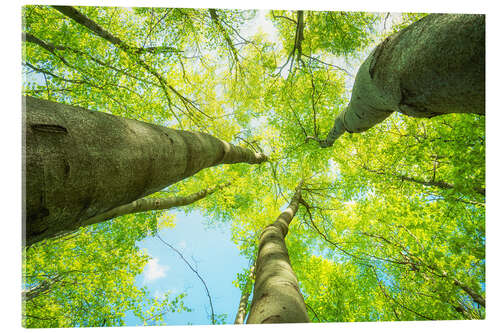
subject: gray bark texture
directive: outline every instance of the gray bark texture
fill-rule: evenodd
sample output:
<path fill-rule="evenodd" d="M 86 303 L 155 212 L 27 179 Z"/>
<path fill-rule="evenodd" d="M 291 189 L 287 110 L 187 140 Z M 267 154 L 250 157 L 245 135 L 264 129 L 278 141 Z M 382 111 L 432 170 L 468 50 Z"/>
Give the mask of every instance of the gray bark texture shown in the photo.
<path fill-rule="evenodd" d="M 221 164 L 244 163 L 257 164 L 267 160 L 266 156 L 242 147 L 238 147 L 204 133 L 176 130 L 81 108 L 29 97 L 23 99 L 23 111 L 25 119 L 23 148 L 24 186 L 24 227 L 25 245 L 29 245 L 60 233 L 78 229 L 84 221 L 160 190 L 205 168 Z"/>
<path fill-rule="evenodd" d="M 346 131 L 352 133 L 363 132 L 386 119 L 392 112 L 397 111 L 412 117 L 432 117 L 449 113 L 471 113 L 485 115 L 485 15 L 457 14 L 431 14 L 412 24 L 399 32 L 388 37 L 374 49 L 358 70 L 349 104 L 335 119 L 335 123 L 325 140 L 317 140 L 322 147 L 328 147 Z"/>
<path fill-rule="evenodd" d="M 253 298 L 247 324 L 286 323 L 305 323 L 310 322 L 303 296 L 300 291 L 297 278 L 291 266 L 285 240 L 289 225 L 297 211 L 301 197 L 301 181 L 287 209 L 281 213 L 276 221 L 265 228 L 260 237 L 259 248 L 256 262 L 255 281 Z"/>
<path fill-rule="evenodd" d="M 142 198 L 134 201 L 128 204 L 123 205 L 110 210 L 102 214 L 97 215 L 81 223 L 82 226 L 89 225 L 101 222 L 121 216 L 135 213 L 156 210 L 164 210 L 176 207 L 186 206 L 204 198 L 219 189 L 230 185 L 230 183 L 216 186 L 202 190 L 184 197 L 153 198 Z"/>

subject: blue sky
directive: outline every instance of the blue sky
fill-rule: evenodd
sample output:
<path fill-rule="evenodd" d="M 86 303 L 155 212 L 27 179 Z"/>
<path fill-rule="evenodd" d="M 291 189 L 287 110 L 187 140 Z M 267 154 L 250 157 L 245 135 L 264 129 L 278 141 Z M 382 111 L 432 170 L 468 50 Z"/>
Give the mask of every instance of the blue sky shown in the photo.
<path fill-rule="evenodd" d="M 231 283 L 236 279 L 236 275 L 248 267 L 248 260 L 239 256 L 239 252 L 235 244 L 231 242 L 231 236 L 228 225 L 221 224 L 216 227 L 207 226 L 207 219 L 195 210 L 186 215 L 181 211 L 176 211 L 175 227 L 162 230 L 158 233 L 162 239 L 179 250 L 204 279 L 211 295 L 215 314 L 228 314 L 226 322 L 230 324 L 234 319 L 241 295 L 240 290 Z M 169 314 L 165 317 L 165 322 L 169 325 L 182 325 L 191 324 L 195 325 L 210 324 L 210 308 L 203 284 L 175 252 L 155 237 L 149 237 L 140 242 L 138 246 L 145 250 L 152 258 L 146 266 L 142 274 L 137 277 L 135 284 L 139 287 L 147 286 L 152 295 L 160 295 L 171 290 L 173 296 L 183 292 L 188 295 L 183 299 L 187 307 L 191 308 L 192 312 Z M 126 317 L 126 325 L 143 325 L 138 319 L 131 315 Z"/>
<path fill-rule="evenodd" d="M 230 240 L 229 226 L 221 226 L 216 228 L 205 228 L 206 221 L 198 212 L 194 211 L 187 216 L 181 212 L 177 212 L 176 227 L 160 232 L 160 236 L 183 252 L 186 258 L 196 265 L 200 274 L 205 280 L 211 292 L 214 304 L 214 308 L 217 314 L 228 313 L 227 323 L 231 323 L 234 318 L 240 295 L 239 290 L 232 285 L 232 281 L 236 278 L 236 274 L 248 266 L 247 259 L 239 257 L 237 248 Z M 146 285 L 154 295 L 155 292 L 162 293 L 170 289 L 174 295 L 184 291 L 188 294 L 184 300 L 187 306 L 194 311 L 190 313 L 172 314 L 166 315 L 166 322 L 171 325 L 202 324 L 209 324 L 209 312 L 208 301 L 201 283 L 194 274 L 176 254 L 157 239 L 146 239 L 139 244 L 153 258 L 150 262 L 144 273 L 137 277 L 137 284 L 141 286 Z M 133 325 L 142 324 L 132 318 L 127 316 L 127 325 Z M 192 256 L 196 261 L 191 260 Z M 17 90 L 18 85 L 14 85 Z M 17 171 L 21 170 L 18 166 Z"/>

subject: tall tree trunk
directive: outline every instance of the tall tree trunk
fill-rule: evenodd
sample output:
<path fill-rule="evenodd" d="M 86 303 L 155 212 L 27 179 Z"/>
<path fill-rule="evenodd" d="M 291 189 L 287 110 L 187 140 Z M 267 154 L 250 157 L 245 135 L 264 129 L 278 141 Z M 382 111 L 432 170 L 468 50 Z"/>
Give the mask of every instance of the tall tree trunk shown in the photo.
<path fill-rule="evenodd" d="M 176 130 L 112 115 L 25 96 L 23 107 L 25 118 L 25 211 L 25 241 L 27 246 L 60 233 L 78 229 L 82 222 L 91 218 L 155 192 L 196 173 L 204 168 L 221 164 L 242 163 L 256 164 L 266 160 L 266 156 L 235 146 L 204 133 Z"/>
<path fill-rule="evenodd" d="M 244 322 L 247 312 L 248 301 L 251 291 L 250 287 L 254 276 L 254 266 L 250 267 L 250 271 L 248 279 L 244 287 L 244 289 L 241 295 L 238 310 L 235 319 L 234 324 L 244 324 Z"/>
<path fill-rule="evenodd" d="M 349 105 L 335 119 L 335 123 L 325 140 L 309 137 L 319 142 L 322 147 L 329 147 L 346 131 L 353 133 L 363 132 L 382 121 L 395 111 L 414 117 L 430 117 L 450 113 L 466 113 L 485 114 L 485 15 L 431 14 L 390 36 L 377 46 L 361 66 L 356 76 Z"/>
<path fill-rule="evenodd" d="M 280 323 L 305 323 L 310 322 L 303 297 L 300 291 L 297 278 L 291 266 L 286 245 L 284 240 L 290 223 L 297 212 L 301 195 L 301 189 L 303 181 L 298 186 L 294 195 L 287 209 L 281 213 L 276 221 L 265 228 L 260 237 L 260 241 L 256 264 L 256 276 L 253 299 L 247 324 Z"/>
<path fill-rule="evenodd" d="M 81 223 L 82 226 L 90 225 L 92 224 L 101 222 L 121 216 L 141 212 L 156 210 L 166 210 L 175 207 L 179 207 L 188 205 L 204 198 L 219 189 L 230 185 L 230 183 L 227 183 L 209 188 L 208 188 L 184 197 L 153 198 L 142 198 L 134 201 L 128 204 L 123 205 L 110 210 L 102 214 L 97 215 Z"/>

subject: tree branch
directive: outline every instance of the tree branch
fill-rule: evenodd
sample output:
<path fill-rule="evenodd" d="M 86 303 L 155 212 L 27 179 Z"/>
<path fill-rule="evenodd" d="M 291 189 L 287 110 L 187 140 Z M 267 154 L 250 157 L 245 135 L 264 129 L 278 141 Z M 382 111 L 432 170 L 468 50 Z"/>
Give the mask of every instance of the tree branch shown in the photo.
<path fill-rule="evenodd" d="M 170 90 L 181 99 L 181 101 L 186 108 L 186 112 L 182 112 L 195 123 L 199 126 L 195 115 L 191 112 L 191 106 L 197 111 L 209 118 L 211 117 L 203 112 L 191 101 L 182 95 L 173 88 L 161 74 L 144 61 L 138 56 L 142 52 L 142 48 L 138 48 L 134 46 L 129 45 L 119 38 L 113 35 L 100 26 L 95 22 L 80 12 L 76 8 L 69 6 L 52 6 L 52 7 L 71 19 L 84 26 L 96 35 L 106 40 L 119 48 L 130 56 L 142 67 L 156 78 L 159 82 L 164 92 L 172 114 L 177 120 L 179 124 L 181 124 L 180 120 L 172 109 L 171 106 L 171 99 L 168 90 Z"/>
<path fill-rule="evenodd" d="M 93 217 L 85 221 L 81 222 L 81 226 L 91 225 L 92 224 L 101 222 L 121 216 L 141 212 L 156 210 L 166 210 L 175 207 L 179 207 L 188 205 L 200 200 L 220 189 L 224 188 L 230 185 L 232 183 L 228 182 L 227 183 L 208 188 L 184 197 L 153 198 L 142 198 L 121 206 L 117 207 L 106 212 Z"/>
<path fill-rule="evenodd" d="M 155 236 L 164 244 L 170 248 L 179 255 L 180 258 L 184 261 L 191 271 L 195 273 L 195 274 L 202 283 L 205 289 L 205 291 L 209 300 L 210 307 L 211 311 L 211 321 L 214 326 L 216 324 L 214 310 L 211 296 L 208 287 L 206 283 L 199 273 L 189 262 L 183 255 L 181 252 L 171 245 L 163 240 L 159 235 Z"/>
<path fill-rule="evenodd" d="M 234 45 L 227 31 L 225 30 L 220 21 L 216 10 L 214 9 L 209 9 L 209 12 L 211 20 L 213 21 L 217 28 L 223 36 L 223 37 L 227 44 L 234 58 L 235 63 L 239 63 L 238 57 L 238 53 L 234 46 Z"/>

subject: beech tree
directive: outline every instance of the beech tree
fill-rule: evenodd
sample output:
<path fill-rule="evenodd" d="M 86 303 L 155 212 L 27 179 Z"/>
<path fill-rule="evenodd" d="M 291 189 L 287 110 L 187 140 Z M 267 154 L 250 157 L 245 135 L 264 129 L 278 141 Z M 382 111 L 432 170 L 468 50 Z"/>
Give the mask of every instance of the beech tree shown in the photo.
<path fill-rule="evenodd" d="M 73 223 L 76 230 L 60 233 L 23 249 L 24 326 L 34 327 L 117 326 L 130 324 L 126 313 L 132 313 L 145 325 L 170 323 L 172 312 L 196 310 L 203 302 L 188 302 L 181 291 L 158 298 L 145 286 L 138 286 L 133 282 L 150 258 L 137 245 L 140 240 L 156 239 L 175 229 L 175 211 L 202 213 L 206 226 L 229 229 L 232 241 L 256 272 L 244 267 L 234 280 L 242 295 L 231 303 L 236 323 L 270 320 L 318 322 L 448 320 L 485 318 L 486 305 L 485 258 L 485 118 L 480 105 L 483 89 L 484 15 L 443 15 L 272 10 L 268 12 L 212 9 L 25 6 L 23 16 L 23 94 L 40 105 L 57 105 L 56 109 L 71 110 L 71 116 L 91 114 L 98 129 L 102 121 L 123 123 L 144 131 L 153 131 L 154 141 L 145 142 L 146 150 L 129 146 L 129 139 L 140 140 L 140 135 L 115 139 L 116 147 L 129 147 L 119 161 L 128 165 L 121 175 L 105 160 L 106 182 L 94 195 L 114 201 Z M 191 174 L 151 185 L 155 174 L 142 166 L 160 162 L 155 153 L 171 140 L 194 137 L 202 138 L 247 152 L 255 162 L 265 154 L 268 162 L 251 165 L 247 163 L 220 164 L 214 155 Z M 67 123 L 37 121 L 53 113 L 47 111 L 28 126 L 31 143 L 43 136 L 48 150 L 72 131 Z M 332 128 L 332 118 L 343 113 L 351 123 L 343 124 L 351 133 L 360 124 L 371 129 L 339 136 L 329 150 L 318 145 Z M 110 129 L 80 134 L 106 155 L 117 152 L 103 142 Z M 264 282 L 283 275 L 290 279 L 290 297 L 276 296 L 288 286 L 270 287 Z M 270 225 L 288 204 L 296 208 L 286 215 L 286 235 Z M 382 102 L 383 121 L 373 122 L 375 116 L 368 111 L 363 119 L 349 118 L 347 112 L 379 109 Z M 112 195 L 112 180 L 120 175 L 127 181 L 142 180 L 129 191 L 126 184 Z M 439 105 L 433 98 L 455 85 L 456 100 L 442 99 Z M 63 159 L 54 158 L 61 163 L 42 170 L 50 176 L 66 169 Z M 253 29 L 257 17 L 272 24 L 275 30 Z M 408 111 L 410 106 L 433 113 L 419 117 Z M 212 310 L 205 323 L 220 323 L 220 316 Z M 422 69 L 426 68 L 444 74 L 436 81 Z M 280 255 L 266 257 L 271 233 L 271 249 L 280 249 Z M 156 158 L 137 163 L 138 158 L 149 152 Z M 84 192 L 74 187 L 63 200 Z M 407 115 L 399 112 L 402 91 Z M 158 164 L 156 176 L 168 172 Z M 185 206 L 169 207 L 180 199 Z M 304 178 L 299 197 L 295 189 Z M 439 46 L 450 51 L 434 54 Z M 379 90 L 383 97 L 367 94 Z M 77 128 L 84 128 L 83 121 L 76 121 Z M 70 163 L 69 176 L 76 170 Z M 214 300 L 221 297 L 209 290 Z M 457 69 L 452 72 L 443 62 Z M 197 143 L 188 138 L 187 146 Z"/>
<path fill-rule="evenodd" d="M 394 111 L 413 117 L 432 117 L 449 113 L 472 113 L 485 115 L 485 15 L 468 15 L 432 14 L 388 37 L 372 51 L 357 73 L 349 105 L 336 116 L 334 125 L 325 140 L 317 140 L 322 148 L 331 146 L 337 138 L 346 131 L 353 133 L 363 132 L 385 119 Z"/>
<path fill-rule="evenodd" d="M 77 229 L 82 222 L 157 191 L 210 166 L 243 162 L 253 164 L 265 161 L 266 156 L 241 147 L 237 147 L 206 134 L 174 130 L 127 119 L 46 101 L 26 97 L 26 244 L 30 245 L 45 238 L 54 236 L 58 233 Z"/>
<path fill-rule="evenodd" d="M 288 231 L 288 227 L 295 215 L 299 207 L 303 182 L 302 180 L 297 187 L 288 207 L 280 214 L 275 222 L 264 228 L 260 237 L 258 254 L 256 260 L 256 267 L 254 291 L 251 308 L 247 322 L 249 324 L 309 322 L 308 316 L 304 301 L 299 288 L 298 281 L 289 262 L 288 253 L 284 240 Z"/>

